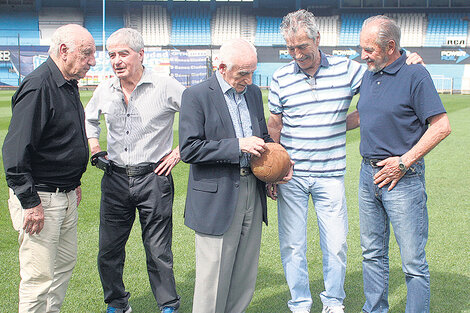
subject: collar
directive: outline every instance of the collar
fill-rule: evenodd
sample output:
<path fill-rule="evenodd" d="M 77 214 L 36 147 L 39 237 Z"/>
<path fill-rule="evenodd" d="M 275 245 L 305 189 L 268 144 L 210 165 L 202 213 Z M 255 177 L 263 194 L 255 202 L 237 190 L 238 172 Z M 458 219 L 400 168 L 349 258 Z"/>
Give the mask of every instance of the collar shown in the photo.
<path fill-rule="evenodd" d="M 229 92 L 232 93 L 237 93 L 236 90 L 229 84 L 228 84 L 222 76 L 222 75 L 217 69 L 216 73 L 216 77 L 219 84 L 221 88 L 223 93 L 226 94 Z M 247 88 L 246 88 L 240 93 L 238 93 L 240 95 L 244 95 L 246 92 Z"/>
<path fill-rule="evenodd" d="M 320 55 L 321 59 L 319 69 L 318 67 L 317 71 L 314 76 L 317 74 L 320 68 L 321 67 L 328 67 L 329 65 L 328 59 L 327 58 L 325 54 L 320 50 Z M 298 74 L 299 72 L 305 74 L 306 76 L 310 77 L 310 75 L 304 72 L 298 65 L 295 61 L 293 61 L 294 65 L 293 74 Z"/>
<path fill-rule="evenodd" d="M 73 86 L 77 86 L 78 82 L 74 79 L 69 81 L 66 80 L 57 65 L 51 57 L 46 58 L 46 63 L 50 70 L 52 75 L 52 79 L 54 80 L 58 87 L 62 87 L 64 85 L 68 83 L 72 84 Z"/>
<path fill-rule="evenodd" d="M 397 73 L 404 64 L 405 66 L 407 55 L 406 57 L 406 53 L 404 53 L 404 50 L 402 50 L 400 51 L 401 55 L 399 58 L 389 65 L 385 67 L 382 71 L 388 74 L 390 74 L 392 75 Z"/>
<path fill-rule="evenodd" d="M 152 72 L 149 70 L 144 66 L 143 72 L 141 77 L 135 88 L 143 84 L 153 84 L 154 82 L 152 79 Z M 116 89 L 121 90 L 121 88 L 120 79 L 115 76 L 114 75 L 112 79 L 111 77 L 111 86 Z"/>

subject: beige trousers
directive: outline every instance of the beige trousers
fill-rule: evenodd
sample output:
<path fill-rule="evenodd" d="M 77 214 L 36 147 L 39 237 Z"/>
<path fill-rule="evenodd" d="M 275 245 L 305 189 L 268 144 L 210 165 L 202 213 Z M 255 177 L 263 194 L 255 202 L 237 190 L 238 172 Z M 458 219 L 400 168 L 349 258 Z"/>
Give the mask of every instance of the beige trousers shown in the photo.
<path fill-rule="evenodd" d="M 212 236 L 196 232 L 195 238 L 196 250 L 196 278 L 192 313 L 240 313 L 245 311 L 252 299 L 255 287 L 260 249 L 262 226 L 262 210 L 260 197 L 256 187 L 256 180 L 253 175 L 240 178 L 240 187 L 238 203 L 233 221 L 227 232 L 221 236 Z"/>
<path fill-rule="evenodd" d="M 76 262 L 77 252 L 77 222 L 78 218 L 77 205 L 77 196 L 75 191 L 63 193 L 38 192 L 44 211 L 44 227 L 39 234 L 30 235 L 22 230 L 23 218 L 23 210 L 18 199 L 10 188 L 9 208 L 14 228 L 19 232 L 19 256 L 21 281 L 19 288 L 19 313 L 32 312 L 42 313 L 47 312 L 59 312 L 64 299 L 69 280 Z"/>

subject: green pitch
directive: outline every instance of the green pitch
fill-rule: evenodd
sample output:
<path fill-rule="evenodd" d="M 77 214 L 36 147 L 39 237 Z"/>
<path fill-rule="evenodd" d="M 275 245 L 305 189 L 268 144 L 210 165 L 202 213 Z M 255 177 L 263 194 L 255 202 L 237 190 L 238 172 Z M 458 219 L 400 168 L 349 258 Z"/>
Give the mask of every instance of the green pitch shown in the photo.
<path fill-rule="evenodd" d="M 453 133 L 426 157 L 426 173 L 430 227 L 427 255 L 431 273 L 432 294 L 431 299 L 431 312 L 470 312 L 470 180 L 469 176 L 470 132 L 470 96 L 460 95 L 443 95 L 442 99 L 448 112 Z M 106 307 L 102 299 L 102 290 L 96 266 L 98 239 L 100 184 L 102 172 L 90 166 L 82 179 L 83 197 L 79 210 L 79 223 L 78 262 L 68 289 L 62 312 L 66 313 L 85 312 L 104 312 Z M 268 200 L 269 210 L 269 227 L 264 227 L 257 285 L 253 300 L 247 312 L 256 313 L 274 313 L 289 312 L 286 304 L 290 297 L 279 256 L 276 206 L 274 201 Z M 361 253 L 360 247 L 357 196 L 358 177 L 360 162 L 359 147 L 359 131 L 355 130 L 347 134 L 347 160 L 346 189 L 349 215 L 348 260 L 345 288 L 347 296 L 345 300 L 346 312 L 360 312 L 363 303 Z M 183 215 L 187 181 L 188 165 L 181 163 L 173 170 L 176 191 L 173 217 L 174 225 L 173 240 L 174 266 L 178 292 L 182 298 L 181 313 L 191 312 L 195 271 L 193 231 L 184 226 Z M 0 174 L 0 312 L 17 312 L 19 273 L 17 235 L 12 228 L 7 207 L 8 192 L 2 167 Z M 140 236 L 140 226 L 137 220 L 127 246 L 127 254 L 124 281 L 131 294 L 130 302 L 135 312 L 140 313 L 159 312 L 149 286 L 145 263 L 145 257 Z M 323 290 L 322 263 L 315 213 L 313 209 L 309 215 L 308 241 L 308 255 L 311 289 L 314 300 L 312 312 L 321 312 L 321 304 L 318 294 Z M 406 288 L 397 245 L 392 235 L 390 251 L 390 312 L 405 312 Z M 11 115 L 10 102 L 12 91 L 0 91 L 0 143 L 4 139 Z M 91 92 L 82 92 L 82 101 L 85 105 L 91 96 Z M 175 122 L 175 146 L 177 143 L 177 126 Z M 102 147 L 105 147 L 105 139 L 102 135 Z M 267 104 L 266 91 L 263 98 Z"/>

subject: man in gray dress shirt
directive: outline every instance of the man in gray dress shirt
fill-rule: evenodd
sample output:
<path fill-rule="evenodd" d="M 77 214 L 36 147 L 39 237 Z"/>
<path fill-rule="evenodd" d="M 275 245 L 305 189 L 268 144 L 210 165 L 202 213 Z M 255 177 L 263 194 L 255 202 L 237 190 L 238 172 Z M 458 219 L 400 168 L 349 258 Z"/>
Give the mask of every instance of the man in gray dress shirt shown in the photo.
<path fill-rule="evenodd" d="M 137 31 L 124 27 L 112 34 L 107 41 L 107 49 L 115 76 L 103 82 L 98 86 L 86 108 L 86 130 L 92 155 L 98 154 L 110 161 L 110 165 L 103 177 L 101 186 L 102 192 L 101 201 L 98 267 L 104 292 L 104 299 L 108 306 L 107 312 L 123 313 L 132 311 L 128 301 L 130 293 L 125 290 L 122 278 L 125 255 L 125 245 L 130 233 L 135 217 L 136 207 L 139 212 L 150 284 L 160 309 L 166 313 L 176 312 L 180 303 L 179 297 L 176 293 L 171 246 L 172 236 L 172 209 L 174 190 L 171 170 L 180 160 L 179 147 L 172 150 L 174 114 L 179 111 L 183 86 L 171 77 L 159 77 L 143 66 L 144 46 L 142 37 Z M 99 142 L 101 113 L 105 116 L 107 131 L 107 156 L 101 149 Z"/>

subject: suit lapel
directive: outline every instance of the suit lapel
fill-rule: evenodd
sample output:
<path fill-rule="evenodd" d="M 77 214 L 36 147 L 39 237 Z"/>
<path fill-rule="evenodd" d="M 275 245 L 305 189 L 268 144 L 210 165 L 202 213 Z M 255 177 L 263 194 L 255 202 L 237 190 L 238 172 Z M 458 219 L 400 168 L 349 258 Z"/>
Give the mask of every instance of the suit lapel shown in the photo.
<path fill-rule="evenodd" d="M 245 92 L 245 97 L 250 115 L 251 122 L 252 126 L 252 134 L 255 136 L 259 137 L 261 136 L 261 132 L 259 127 L 258 118 L 256 114 L 256 100 L 255 95 L 251 88 L 246 87 L 248 88 L 246 94 Z"/>
<path fill-rule="evenodd" d="M 223 129 L 227 130 L 227 135 L 230 137 L 236 137 L 236 135 L 227 105 L 221 88 L 218 82 L 215 74 L 213 74 L 211 78 L 211 83 L 209 87 L 211 91 L 210 96 L 212 103 L 212 107 L 214 107 L 219 115 L 223 125 Z"/>

